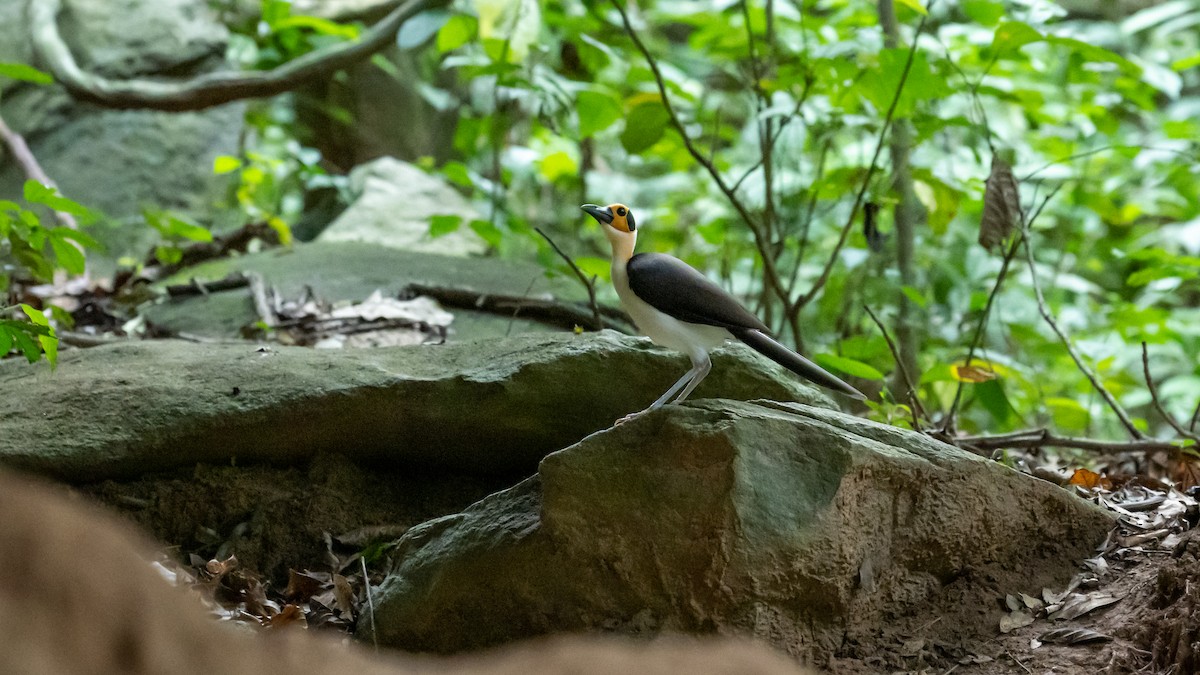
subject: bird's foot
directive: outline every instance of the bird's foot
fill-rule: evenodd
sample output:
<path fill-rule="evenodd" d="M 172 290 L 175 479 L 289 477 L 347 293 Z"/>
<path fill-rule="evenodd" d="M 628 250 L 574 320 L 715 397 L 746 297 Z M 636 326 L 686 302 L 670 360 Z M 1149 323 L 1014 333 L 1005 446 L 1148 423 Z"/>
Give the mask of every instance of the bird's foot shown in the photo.
<path fill-rule="evenodd" d="M 618 419 L 614 423 L 613 427 L 619 426 L 634 419 L 641 416 L 647 412 L 647 410 L 637 412 L 628 414 Z"/>

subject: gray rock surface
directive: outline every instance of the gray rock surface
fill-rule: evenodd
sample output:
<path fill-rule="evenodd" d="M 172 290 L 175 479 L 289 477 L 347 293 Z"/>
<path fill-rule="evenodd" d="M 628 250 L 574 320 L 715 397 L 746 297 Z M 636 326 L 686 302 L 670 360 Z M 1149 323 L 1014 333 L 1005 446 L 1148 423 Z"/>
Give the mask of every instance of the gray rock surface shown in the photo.
<path fill-rule="evenodd" d="M 236 103 L 197 113 L 176 114 L 150 111 L 115 111 L 75 102 L 60 86 L 4 85 L 0 112 L 17 132 L 23 134 L 48 175 L 56 181 L 64 194 L 119 221 L 137 220 L 145 206 L 195 212 L 206 211 L 228 178 L 212 175 L 212 161 L 218 154 L 236 154 L 244 107 Z M 58 26 L 80 66 L 113 78 L 160 76 L 180 78 L 222 66 L 228 32 L 205 3 L 188 0 L 65 0 Z M 23 11 L 27 0 L 8 0 L 0 4 L 0 60 L 34 64 Z M 139 223 L 128 228 L 93 228 L 92 233 L 107 245 L 106 257 L 114 260 L 124 254 L 145 255 L 147 227 Z M 6 154 L 0 151 L 0 198 L 19 197 L 26 175 Z"/>
<path fill-rule="evenodd" d="M 486 252 L 487 247 L 484 241 L 467 226 L 470 222 L 481 217 L 468 201 L 443 179 L 425 172 L 415 166 L 391 157 L 383 157 L 357 167 L 350 173 L 350 189 L 354 196 L 354 202 L 317 237 L 317 241 L 332 242 L 357 241 L 414 251 L 464 256 Z M 438 215 L 455 216 L 461 218 L 461 226 L 455 231 L 433 239 L 429 234 L 430 219 Z"/>
<path fill-rule="evenodd" d="M 0 365 L 0 456 L 0 463 L 72 481 L 103 480 L 204 463 L 299 463 L 325 451 L 384 466 L 421 466 L 484 473 L 531 473 L 541 457 L 648 405 L 687 368 L 685 358 L 655 348 L 647 341 L 607 332 L 598 334 L 544 334 L 477 342 L 364 350 L 327 350 L 143 341 L 62 353 L 55 372 L 10 360 Z M 713 371 L 696 395 L 828 401 L 794 377 L 742 347 L 718 353 Z"/>
<path fill-rule="evenodd" d="M 398 565 L 376 594 L 374 634 L 380 642 L 410 650 L 445 652 L 476 648 L 551 631 L 606 628 L 626 632 L 748 633 L 799 656 L 828 656 L 844 640 L 872 639 L 863 632 L 901 624 L 906 613 L 919 608 L 924 622 L 936 615 L 969 633 L 994 635 L 1003 590 L 1034 592 L 1070 577 L 1076 560 L 1087 557 L 1112 524 L 1109 515 L 1060 488 L 911 432 L 811 406 L 712 400 L 666 409 L 592 436 L 542 460 L 538 474 L 463 511 L 415 527 L 397 543 Z"/>
<path fill-rule="evenodd" d="M 469 258 L 412 252 L 356 242 L 314 242 L 297 244 L 293 247 L 216 260 L 190 267 L 161 282 L 166 285 L 216 281 L 234 273 L 256 272 L 285 299 L 296 299 L 311 288 L 317 297 L 327 301 L 361 301 L 377 289 L 390 296 L 413 284 L 486 294 L 535 299 L 554 298 L 562 301 L 586 303 L 586 294 L 578 283 L 565 277 L 547 278 L 541 266 L 491 258 Z M 147 320 L 163 329 L 192 335 L 222 338 L 238 338 L 242 328 L 259 320 L 249 289 L 243 288 L 230 291 L 167 299 L 142 311 Z M 460 307 L 449 307 L 455 315 L 449 340 L 461 341 L 562 329 L 527 317 L 531 313 L 512 310 L 497 314 Z"/>

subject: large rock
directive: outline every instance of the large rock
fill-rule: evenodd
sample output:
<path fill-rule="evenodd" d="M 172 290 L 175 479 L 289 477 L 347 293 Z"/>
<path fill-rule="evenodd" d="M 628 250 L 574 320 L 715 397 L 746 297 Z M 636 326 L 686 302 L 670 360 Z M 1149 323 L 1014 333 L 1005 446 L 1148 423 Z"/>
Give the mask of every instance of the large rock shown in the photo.
<path fill-rule="evenodd" d="M 219 673 L 223 675 L 259 675 L 263 673 L 387 675 L 443 674 L 478 675 L 558 674 L 586 675 L 624 672 L 663 675 L 684 671 L 694 675 L 738 673 L 765 675 L 801 675 L 801 668 L 761 646 L 729 641 L 699 641 L 619 642 L 575 637 L 515 646 L 490 654 L 442 660 L 382 653 L 300 629 L 269 630 L 256 635 L 215 622 L 192 595 L 171 587 L 148 563 L 157 547 L 114 519 L 49 486 L 36 485 L 5 472 L 0 472 L 0 606 L 0 634 L 5 646 L 0 652 L 0 672 L 30 675 L 157 675 L 165 673 Z"/>
<path fill-rule="evenodd" d="M 585 292 L 575 280 L 562 277 L 548 278 L 539 265 L 495 258 L 469 258 L 412 252 L 356 242 L 313 242 L 247 255 L 219 259 L 190 267 L 161 282 L 165 285 L 213 282 L 235 273 L 257 273 L 285 299 L 297 299 L 310 290 L 321 300 L 361 302 L 377 289 L 390 296 L 414 284 L 447 289 L 469 296 L 505 296 L 535 300 L 553 299 L 580 304 L 587 302 Z M 238 338 L 243 328 L 260 320 L 249 288 L 172 298 L 142 310 L 143 315 L 153 324 L 170 332 L 217 338 Z M 531 311 L 519 312 L 514 308 L 502 315 L 456 306 L 449 339 L 457 341 L 559 329 L 546 322 L 531 320 Z"/>
<path fill-rule="evenodd" d="M 1004 590 L 1033 592 L 1070 577 L 1075 561 L 1086 556 L 1108 531 L 1110 518 L 1094 506 L 1053 485 L 916 434 L 820 408 L 717 400 L 669 408 L 588 438 L 542 460 L 538 474 L 463 511 L 411 529 L 397 544 L 398 565 L 376 594 L 374 634 L 379 642 L 414 650 L 445 652 L 476 648 L 551 631 L 604 628 L 639 633 L 676 630 L 694 633 L 752 634 L 794 654 L 822 659 L 847 640 L 861 645 L 880 624 L 897 625 L 910 610 L 954 617 L 938 630 L 993 635 Z"/>
<path fill-rule="evenodd" d="M 486 251 L 487 244 L 468 227 L 469 223 L 481 217 L 468 201 L 443 179 L 425 172 L 415 166 L 391 157 L 384 157 L 357 167 L 350 173 L 350 189 L 354 197 L 353 203 L 318 236 L 317 241 L 333 242 L 356 241 L 414 251 L 452 255 L 480 254 Z M 431 219 L 436 216 L 452 216 L 460 219 L 460 226 L 454 232 L 434 238 L 429 233 Z"/>
<path fill-rule="evenodd" d="M 648 405 L 687 369 L 686 359 L 652 346 L 648 341 L 606 332 L 598 334 L 544 334 L 477 342 L 364 350 L 320 350 L 155 341 L 136 342 L 63 353 L 55 373 L 10 360 L 0 366 L 0 463 L 76 481 L 123 477 L 199 463 L 297 463 L 326 451 L 384 465 L 437 467 L 481 473 L 530 473 L 543 456 Z M 696 395 L 812 401 L 829 400 L 783 370 L 739 345 L 716 355 L 713 372 Z"/>
<path fill-rule="evenodd" d="M 218 154 L 236 154 L 244 107 L 236 103 L 197 113 L 177 114 L 138 110 L 118 111 L 76 102 L 59 86 L 11 85 L 6 80 L 0 112 L 18 133 L 24 134 L 39 162 L 66 195 L 121 221 L 137 220 L 146 206 L 198 213 L 207 212 L 227 178 L 212 175 L 212 161 Z M 182 79 L 223 65 L 228 31 L 207 4 L 184 0 L 65 0 L 58 27 L 80 66 L 115 79 L 162 76 Z M 35 64 L 23 10 L 27 0 L 9 0 L 0 4 L 0 60 Z M 93 233 L 107 245 L 109 262 L 124 254 L 140 257 L 145 253 L 149 228 L 139 223 L 121 231 L 93 227 Z M 26 175 L 6 154 L 0 151 L 0 198 L 19 197 Z"/>

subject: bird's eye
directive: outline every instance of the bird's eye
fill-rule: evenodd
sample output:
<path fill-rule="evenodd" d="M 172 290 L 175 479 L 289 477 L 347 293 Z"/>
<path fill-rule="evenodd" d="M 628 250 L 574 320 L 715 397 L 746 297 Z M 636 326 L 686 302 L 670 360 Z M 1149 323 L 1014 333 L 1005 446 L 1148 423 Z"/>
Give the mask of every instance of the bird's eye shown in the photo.
<path fill-rule="evenodd" d="M 626 214 L 626 209 L 623 207 L 619 207 L 617 210 L 617 214 L 620 216 L 625 216 Z"/>

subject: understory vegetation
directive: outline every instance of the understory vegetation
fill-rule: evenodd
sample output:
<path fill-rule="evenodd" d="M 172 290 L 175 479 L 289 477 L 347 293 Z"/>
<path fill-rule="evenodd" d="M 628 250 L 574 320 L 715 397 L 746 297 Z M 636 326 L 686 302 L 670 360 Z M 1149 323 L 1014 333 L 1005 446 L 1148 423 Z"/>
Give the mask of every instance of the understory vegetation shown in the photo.
<path fill-rule="evenodd" d="M 624 202 L 638 212 L 640 250 L 672 252 L 740 295 L 783 339 L 873 393 L 869 417 L 951 438 L 984 452 L 1055 445 L 1069 452 L 1156 450 L 1167 456 L 1172 479 L 1193 485 L 1200 387 L 1200 8 L 1188 0 L 1125 8 L 1123 3 L 973 0 L 611 1 L 472 0 L 445 4 L 420 2 L 370 62 L 385 74 L 406 81 L 452 128 L 438 152 L 408 159 L 448 180 L 480 205 L 485 217 L 468 222 L 453 214 L 431 220 L 430 238 L 469 228 L 499 257 L 538 260 L 549 273 L 577 277 L 611 303 L 605 242 L 578 210 L 582 202 Z M 229 179 L 222 222 L 266 223 L 287 246 L 314 192 L 343 193 L 349 168 L 318 152 L 312 118 L 353 129 L 353 112 L 309 90 L 251 102 L 240 154 L 218 158 L 213 170 Z M 70 318 L 28 298 L 24 289 L 83 273 L 93 212 L 57 193 L 47 180 L 29 180 L 22 201 L 0 201 L 0 289 L 10 297 L 0 327 L 0 351 L 55 359 L 54 329 Z M 276 69 L 371 39 L 372 24 L 305 16 L 285 0 L 264 0 L 254 16 L 239 14 L 238 3 L 214 1 L 233 29 L 226 59 L 249 72 Z M 144 221 L 162 237 L 153 254 L 162 265 L 178 264 L 188 243 L 211 240 L 216 224 L 148 208 Z M 48 84 L 55 78 L 27 66 L 4 64 L 5 80 Z"/>

